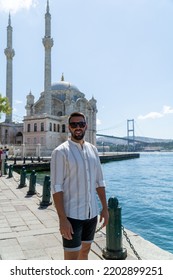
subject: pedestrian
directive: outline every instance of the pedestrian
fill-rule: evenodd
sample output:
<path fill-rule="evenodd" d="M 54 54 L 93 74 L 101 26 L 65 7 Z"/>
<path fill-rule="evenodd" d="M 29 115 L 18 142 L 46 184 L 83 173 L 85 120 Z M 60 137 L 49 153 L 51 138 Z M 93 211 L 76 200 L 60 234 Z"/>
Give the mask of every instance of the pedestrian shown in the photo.
<path fill-rule="evenodd" d="M 2 175 L 1 167 L 2 165 L 2 159 L 3 155 L 2 157 L 3 152 L 3 148 L 1 146 L 0 149 L 0 178 Z"/>
<path fill-rule="evenodd" d="M 5 158 L 6 154 L 5 156 L 5 150 L 2 148 L 0 148 L 0 165 L 1 175 L 0 176 L 3 176 L 4 174 L 4 168 Z"/>
<path fill-rule="evenodd" d="M 8 155 L 9 151 L 8 147 L 5 146 L 4 148 L 6 155 L 6 159 L 8 159 Z"/>
<path fill-rule="evenodd" d="M 105 191 L 105 184 L 103 177 L 100 161 L 96 147 L 84 140 L 85 133 L 87 128 L 86 118 L 85 115 L 79 112 L 74 112 L 69 116 L 68 123 L 68 127 L 72 137 L 53 150 L 51 158 L 51 188 L 55 205 L 59 218 L 59 229 L 62 236 L 65 260 L 85 260 L 87 259 L 94 236 L 97 223 L 97 217 L 99 213 L 97 194 L 100 200 L 102 208 L 100 212 L 100 222 L 103 222 L 103 226 L 107 225 L 108 221 L 108 210 Z"/>

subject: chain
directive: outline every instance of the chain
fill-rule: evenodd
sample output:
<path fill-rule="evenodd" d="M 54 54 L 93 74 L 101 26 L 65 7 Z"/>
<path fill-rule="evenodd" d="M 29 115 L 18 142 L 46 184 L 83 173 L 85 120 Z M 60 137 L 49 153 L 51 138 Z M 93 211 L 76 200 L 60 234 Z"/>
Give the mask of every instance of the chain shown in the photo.
<path fill-rule="evenodd" d="M 138 260 L 142 260 L 141 259 L 134 247 L 131 242 L 128 236 L 127 235 L 126 230 L 125 232 L 124 226 L 121 225 L 122 230 L 125 237 L 130 246 L 130 247 L 137 258 Z"/>
<path fill-rule="evenodd" d="M 141 260 L 141 258 L 135 249 L 130 240 L 128 236 L 127 235 L 126 230 L 125 232 L 124 226 L 121 225 L 122 230 L 125 237 L 130 246 L 130 247 L 132 250 L 134 254 L 137 258 L 139 260 Z M 96 241 L 93 241 L 93 243 L 101 250 L 99 251 L 103 251 L 103 250 L 100 246 Z M 103 225 L 102 225 L 94 232 L 96 233 L 100 231 L 101 231 L 101 230 L 103 227 Z M 100 259 L 104 259 L 102 257 L 97 254 L 98 255 Z M 105 235 L 106 235 L 103 231 L 102 233 Z M 92 251 L 95 253 L 93 250 Z"/>
<path fill-rule="evenodd" d="M 20 180 L 21 179 L 16 179 L 12 173 L 12 176 L 14 180 L 14 181 L 18 183 Z"/>

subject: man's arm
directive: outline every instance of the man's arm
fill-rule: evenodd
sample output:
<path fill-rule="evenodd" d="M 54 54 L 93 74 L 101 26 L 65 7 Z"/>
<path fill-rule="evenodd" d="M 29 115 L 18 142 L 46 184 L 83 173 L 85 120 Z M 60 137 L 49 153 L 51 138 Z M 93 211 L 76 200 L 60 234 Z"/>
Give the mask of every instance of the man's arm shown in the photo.
<path fill-rule="evenodd" d="M 103 225 L 103 227 L 107 225 L 108 223 L 109 215 L 107 203 L 106 198 L 105 187 L 98 187 L 96 190 L 102 205 L 102 210 L 100 214 L 100 221 L 101 223 L 103 219 L 104 220 Z"/>
<path fill-rule="evenodd" d="M 64 238 L 68 239 L 68 240 L 72 239 L 73 229 L 70 222 L 69 221 L 66 216 L 64 208 L 63 197 L 63 192 L 61 191 L 62 192 L 57 192 L 53 194 L 53 197 L 56 209 L 59 217 L 60 231 Z"/>

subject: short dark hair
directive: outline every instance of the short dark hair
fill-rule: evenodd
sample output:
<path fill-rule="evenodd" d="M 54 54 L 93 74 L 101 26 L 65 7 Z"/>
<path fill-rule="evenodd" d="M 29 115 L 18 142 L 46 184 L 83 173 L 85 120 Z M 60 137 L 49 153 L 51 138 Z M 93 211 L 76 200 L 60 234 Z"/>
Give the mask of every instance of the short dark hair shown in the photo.
<path fill-rule="evenodd" d="M 68 123 L 70 124 L 71 118 L 74 117 L 83 117 L 84 121 L 86 121 L 86 118 L 84 114 L 80 112 L 74 112 L 71 114 L 70 115 L 68 119 Z"/>

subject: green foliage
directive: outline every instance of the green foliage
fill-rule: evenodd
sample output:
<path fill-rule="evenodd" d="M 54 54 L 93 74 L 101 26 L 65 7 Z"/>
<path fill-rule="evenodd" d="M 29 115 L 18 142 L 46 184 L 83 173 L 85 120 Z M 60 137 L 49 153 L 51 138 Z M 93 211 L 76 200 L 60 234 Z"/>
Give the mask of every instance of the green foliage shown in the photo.
<path fill-rule="evenodd" d="M 3 112 L 1 113 L 11 114 L 12 108 L 10 106 L 9 101 L 7 97 L 2 97 L 1 93 L 0 96 L 0 113 Z"/>

